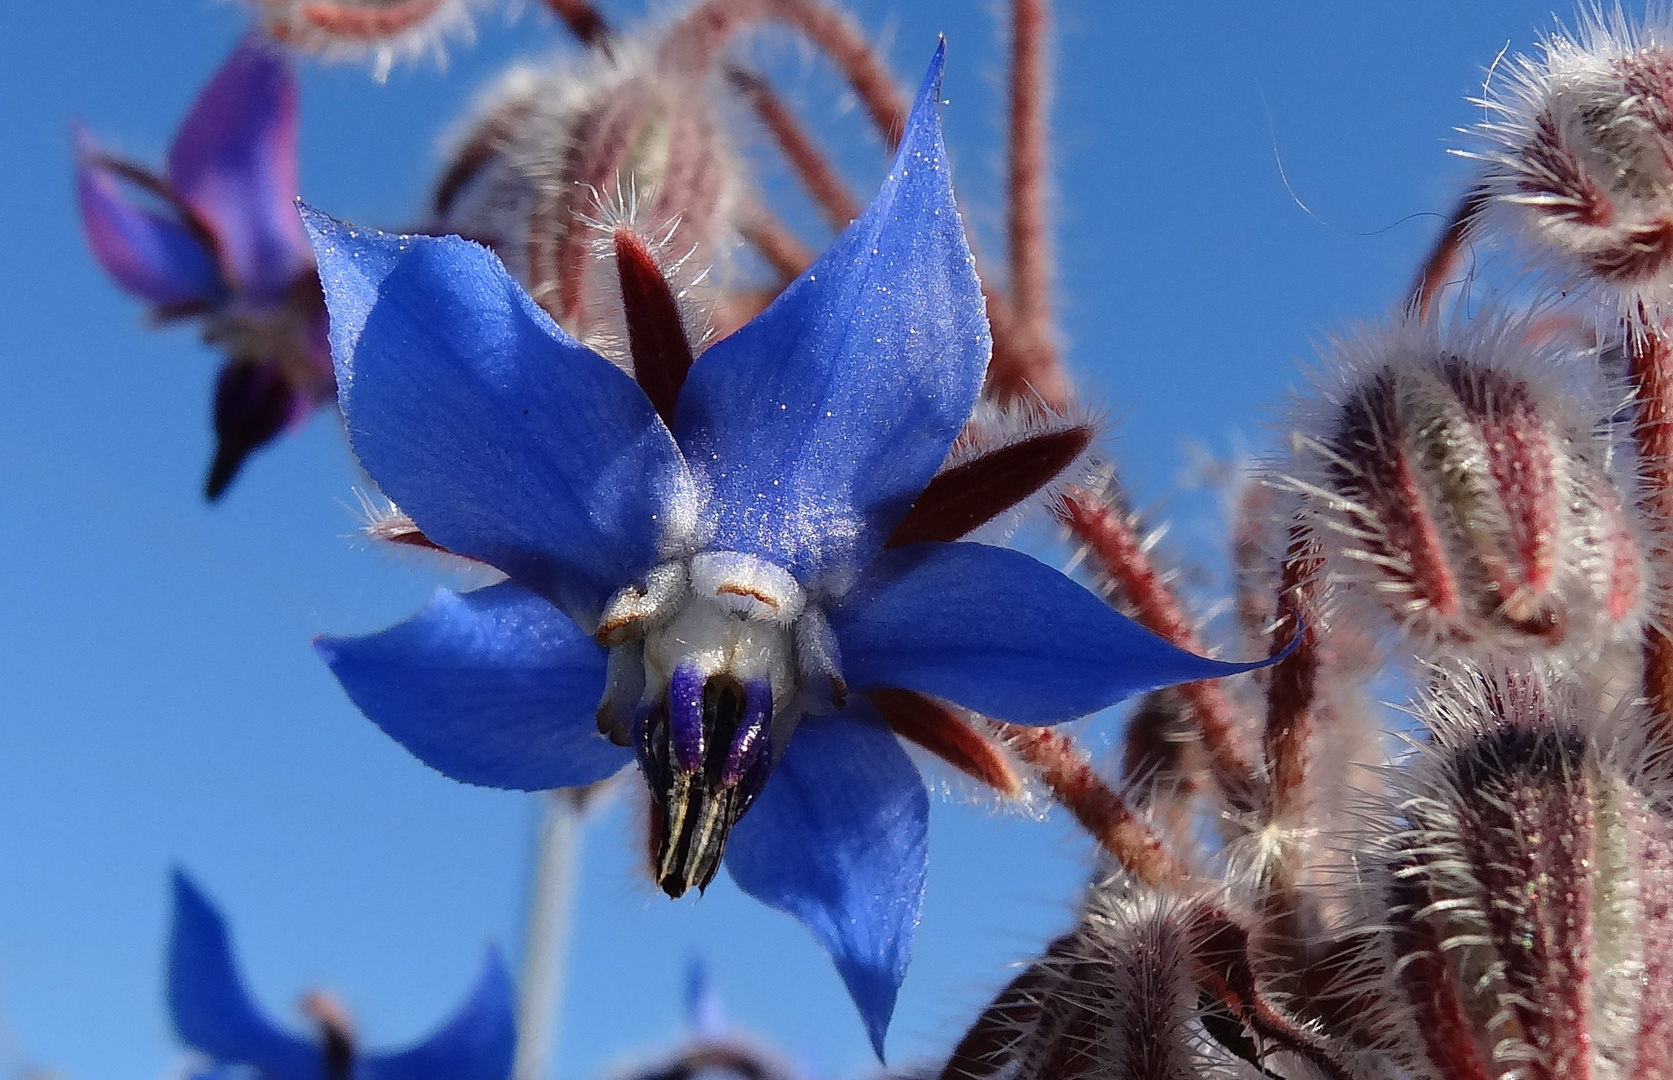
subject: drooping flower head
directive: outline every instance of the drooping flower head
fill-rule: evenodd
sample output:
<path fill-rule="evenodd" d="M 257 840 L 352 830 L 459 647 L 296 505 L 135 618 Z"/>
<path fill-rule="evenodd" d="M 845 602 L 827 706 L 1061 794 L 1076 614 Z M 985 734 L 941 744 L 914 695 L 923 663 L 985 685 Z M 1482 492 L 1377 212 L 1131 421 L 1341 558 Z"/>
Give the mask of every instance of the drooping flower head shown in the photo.
<path fill-rule="evenodd" d="M 1464 649 L 1472 655 L 1592 655 L 1609 643 L 1629 640 L 1641 627 L 1650 577 L 1643 542 L 1615 486 L 1611 422 L 1623 396 L 1600 379 L 1595 357 L 1541 330 L 1533 318 L 1488 310 L 1469 322 L 1407 318 L 1386 327 L 1367 327 L 1331 343 L 1317 395 L 1299 410 L 1295 451 L 1289 469 L 1303 516 L 1327 553 L 1335 601 L 1347 612 L 1393 624 L 1421 654 Z"/>
<path fill-rule="evenodd" d="M 233 957 L 228 931 L 220 914 L 191 880 L 178 870 L 174 876 L 174 921 L 169 943 L 167 997 L 175 1031 L 187 1046 L 208 1058 L 215 1068 L 208 1075 L 244 1075 L 250 1069 L 262 1080 L 509 1080 L 516 1042 L 514 989 L 497 950 L 489 949 L 475 987 L 449 1020 L 421 1042 L 397 1051 L 364 1052 L 357 1046 L 345 1012 L 328 995 L 308 994 L 301 1004 L 318 1029 L 314 1038 L 302 1037 L 269 1020 L 249 994 Z"/>
<path fill-rule="evenodd" d="M 294 211 L 296 188 L 297 89 L 287 62 L 256 36 L 246 36 L 202 91 L 174 138 L 164 176 L 99 151 L 85 134 L 77 134 L 77 181 L 81 215 L 92 252 L 117 285 L 149 304 L 157 320 L 198 319 L 205 339 L 227 353 L 214 394 L 215 454 L 205 483 L 208 499 L 220 498 L 248 456 L 334 397 L 325 313 L 311 251 Z"/>
<path fill-rule="evenodd" d="M 1407 1075 L 1449 1080 L 1480 1078 L 1664 1075 L 1673 1047 L 1673 997 L 1668 968 L 1673 942 L 1673 894 L 1668 877 L 1673 851 L 1664 762 L 1645 744 L 1646 721 L 1631 708 L 1606 710 L 1583 687 L 1517 671 L 1455 668 L 1438 672 L 1420 714 L 1433 741 L 1399 777 L 1397 803 L 1382 826 L 1388 861 L 1387 909 L 1377 917 L 1391 952 L 1384 966 L 1385 1000 L 1402 1003 L 1386 1026 L 1387 1041 Z"/>
<path fill-rule="evenodd" d="M 357 706 L 422 760 L 460 781 L 536 790 L 596 782 L 636 759 L 653 796 L 653 875 L 671 896 L 709 885 L 724 860 L 741 889 L 803 921 L 832 955 L 880 1050 L 921 905 L 928 798 L 919 775 L 866 695 L 904 689 L 1017 723 L 1048 724 L 1083 716 L 1141 689 L 1246 670 L 1188 655 L 1136 626 L 1060 573 L 1018 552 L 955 540 L 1005 508 L 977 512 L 936 478 L 978 397 L 990 346 L 980 289 L 952 194 L 937 112 L 939 51 L 881 192 L 868 210 L 760 316 L 694 358 L 666 284 L 645 261 L 622 260 L 634 373 L 630 375 L 565 334 L 484 249 L 460 239 L 379 235 L 305 211 L 319 257 L 351 444 L 369 474 L 435 546 L 498 567 L 511 581 L 462 596 L 443 591 L 414 619 L 368 638 L 323 640 L 319 647 Z M 946 476 L 993 478 L 966 463 Z"/>
<path fill-rule="evenodd" d="M 1485 163 L 1479 187 L 1480 223 L 1473 236 L 1514 241 L 1531 263 L 1567 288 L 1580 288 L 1606 301 L 1667 300 L 1673 280 L 1673 34 L 1664 16 L 1634 25 L 1617 8 L 1608 14 L 1597 8 L 1584 12 L 1576 34 L 1557 30 L 1546 37 L 1533 56 L 1518 55 L 1496 64 L 1483 101 L 1489 116 L 1479 127 L 1479 145 L 1467 153 Z"/>

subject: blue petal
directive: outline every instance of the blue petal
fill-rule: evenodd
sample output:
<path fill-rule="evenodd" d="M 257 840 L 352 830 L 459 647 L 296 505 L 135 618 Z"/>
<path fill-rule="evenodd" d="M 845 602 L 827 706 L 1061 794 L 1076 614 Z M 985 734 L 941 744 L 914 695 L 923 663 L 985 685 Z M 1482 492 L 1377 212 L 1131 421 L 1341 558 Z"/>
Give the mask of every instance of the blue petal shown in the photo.
<path fill-rule="evenodd" d="M 357 1060 L 355 1080 L 506 1080 L 512 1069 L 516 1046 L 515 995 L 513 984 L 497 949 L 489 949 L 475 988 L 449 1021 L 419 1044 L 400 1052 L 366 1055 Z"/>
<path fill-rule="evenodd" d="M 175 913 L 168 958 L 167 995 L 175 1029 L 185 1044 L 209 1056 L 219 1065 L 245 1064 L 254 1067 L 270 1080 L 318 1080 L 324 1063 L 319 1047 L 275 1028 L 259 1011 L 242 982 L 231 955 L 227 930 L 221 916 L 183 872 L 177 870 L 173 877 Z"/>
<path fill-rule="evenodd" d="M 230 275 L 246 290 L 260 297 L 276 297 L 313 264 L 308 243 L 296 213 L 298 94 L 291 68 L 277 50 L 254 33 L 246 35 L 202 90 L 181 125 L 169 153 L 168 174 L 175 189 L 216 233 Z"/>
<path fill-rule="evenodd" d="M 1177 648 L 1117 612 L 1064 575 L 1017 551 L 972 543 L 924 543 L 886 552 L 829 614 L 841 648 L 844 676 L 856 687 L 896 687 L 934 694 L 997 719 L 1027 724 L 1051 724 L 1087 715 L 1133 694 L 1164 686 L 1246 672 L 1269 662 L 1235 664 L 1204 659 Z"/>
<path fill-rule="evenodd" d="M 505 583 L 462 595 L 439 589 L 426 608 L 409 620 L 376 634 L 357 638 L 319 639 L 315 644 L 354 703 L 383 730 L 428 765 L 459 781 L 525 791 L 587 784 L 611 776 L 633 757 L 630 750 L 613 745 L 596 732 L 596 708 L 604 686 L 605 652 L 550 603 L 514 584 Z"/>
<path fill-rule="evenodd" d="M 79 209 L 90 250 L 109 276 L 126 291 L 158 307 L 208 306 L 224 297 L 226 291 L 214 256 L 178 206 L 154 195 L 147 197 L 106 165 L 87 136 L 78 130 L 76 176 Z"/>
<path fill-rule="evenodd" d="M 685 471 L 678 449 L 644 394 L 630 377 L 564 333 L 527 297 L 488 250 L 459 238 L 406 237 L 353 228 L 304 207 L 304 219 L 313 238 L 330 315 L 340 399 L 354 450 L 371 477 L 435 542 L 455 552 L 485 561 L 546 596 L 590 631 L 607 597 L 649 568 Z"/>
<path fill-rule="evenodd" d="M 864 1021 L 879 1059 L 920 916 L 926 872 L 928 797 L 917 770 L 893 736 L 869 708 L 861 704 L 833 717 L 808 717 L 801 722 L 758 799 L 735 827 L 727 845 L 726 866 L 737 885 L 755 898 L 802 921 L 831 956 Z"/>
<path fill-rule="evenodd" d="M 691 370 L 676 411 L 676 434 L 691 464 L 709 483 L 716 536 L 711 546 L 758 554 L 788 568 L 806 583 L 825 576 L 842 583 L 869 560 L 935 472 L 973 408 L 992 347 L 980 289 L 953 196 L 937 112 L 942 54 L 938 49 L 909 119 L 892 171 L 874 202 L 819 259 L 757 318 L 704 353 Z"/>

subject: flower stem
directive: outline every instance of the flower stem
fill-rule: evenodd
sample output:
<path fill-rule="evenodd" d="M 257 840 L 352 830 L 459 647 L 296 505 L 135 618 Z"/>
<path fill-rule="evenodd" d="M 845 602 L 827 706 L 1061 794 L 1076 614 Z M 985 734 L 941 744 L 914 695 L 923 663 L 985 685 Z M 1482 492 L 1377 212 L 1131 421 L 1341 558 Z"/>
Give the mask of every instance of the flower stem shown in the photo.
<path fill-rule="evenodd" d="M 891 153 L 904 132 L 906 105 L 886 65 L 845 13 L 814 0 L 700 0 L 665 34 L 661 61 L 698 74 L 708 71 L 716 53 L 734 33 L 757 21 L 776 20 L 795 27 L 824 53 L 845 76 L 864 109 L 868 112 Z"/>
<path fill-rule="evenodd" d="M 1633 384 L 1638 415 L 1633 431 L 1639 458 L 1639 471 L 1645 485 L 1644 503 L 1656 541 L 1651 564 L 1663 564 L 1668 557 L 1668 530 L 1673 527 L 1673 345 L 1642 309 L 1629 332 L 1629 376 Z M 1663 594 L 1649 620 L 1644 638 L 1645 692 L 1661 744 L 1673 746 L 1673 636 L 1673 604 Z"/>
<path fill-rule="evenodd" d="M 1468 191 L 1455 208 L 1425 261 L 1410 291 L 1408 306 L 1424 322 L 1430 317 L 1437 294 L 1452 277 L 1462 253 L 1464 239 L 1488 201 L 1487 193 L 1478 187 Z"/>
<path fill-rule="evenodd" d="M 1011 347 L 996 354 L 990 383 L 1000 400 L 1036 397 L 1058 411 L 1067 405 L 1068 390 L 1052 341 L 1050 228 L 1048 222 L 1048 68 L 1045 55 L 1048 24 L 1048 0 L 1012 0 L 1012 51 L 1009 92 L 1008 225 L 1012 309 Z"/>
<path fill-rule="evenodd" d="M 528 905 L 517 1008 L 518 1037 L 512 1080 L 543 1080 L 550 1075 L 559 1040 L 566 957 L 568 947 L 580 837 L 581 798 L 571 790 L 543 792 L 535 862 Z"/>
<path fill-rule="evenodd" d="M 836 173 L 827 157 L 803 128 L 795 115 L 761 77 L 740 67 L 734 66 L 727 69 L 727 79 L 750 105 L 833 230 L 840 231 L 861 213 L 861 207 Z"/>
<path fill-rule="evenodd" d="M 1313 729 L 1313 705 L 1319 668 L 1316 620 L 1311 617 L 1314 586 L 1322 557 L 1315 542 L 1296 532 L 1293 536 L 1284 564 L 1277 611 L 1277 626 L 1300 627 L 1301 639 L 1291 654 L 1273 667 L 1268 686 L 1267 716 L 1263 744 L 1271 776 L 1267 820 L 1297 819 L 1305 808 L 1309 742 Z"/>
<path fill-rule="evenodd" d="M 1060 520 L 1080 542 L 1139 623 L 1178 647 L 1195 652 L 1202 651 L 1195 630 L 1176 595 L 1153 566 L 1126 516 L 1107 500 L 1079 487 L 1070 487 L 1060 509 Z M 1177 688 L 1196 718 L 1215 782 L 1232 807 L 1252 809 L 1260 786 L 1245 752 L 1230 701 L 1216 683 L 1205 681 L 1184 684 Z"/>
<path fill-rule="evenodd" d="M 1187 866 L 1167 851 L 1155 833 L 1133 813 L 1121 796 L 1109 787 L 1070 737 L 1050 729 L 1000 723 L 996 725 L 1009 748 L 1037 771 L 1056 799 L 1108 853 L 1144 884 L 1162 891 L 1178 891 L 1190 876 Z"/>

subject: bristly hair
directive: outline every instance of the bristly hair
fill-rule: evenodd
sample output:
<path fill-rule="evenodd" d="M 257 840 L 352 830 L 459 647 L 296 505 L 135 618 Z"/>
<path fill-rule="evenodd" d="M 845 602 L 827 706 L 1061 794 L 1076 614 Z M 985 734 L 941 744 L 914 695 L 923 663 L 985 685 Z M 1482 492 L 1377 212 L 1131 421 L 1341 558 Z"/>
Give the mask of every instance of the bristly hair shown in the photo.
<path fill-rule="evenodd" d="M 1482 163 L 1478 187 L 1486 198 L 1468 236 L 1515 251 L 1521 269 L 1546 287 L 1584 294 L 1624 313 L 1645 301 L 1657 304 L 1673 297 L 1673 103 L 1668 97 L 1667 75 L 1673 74 L 1673 21 L 1665 4 L 1652 5 L 1641 22 L 1628 19 L 1619 6 L 1594 5 L 1581 10 L 1575 31 L 1558 25 L 1541 38 L 1532 55 L 1518 55 L 1496 62 L 1476 103 L 1487 115 L 1476 127 L 1462 131 L 1469 141 L 1456 153 Z"/>
<path fill-rule="evenodd" d="M 265 31 L 276 40 L 329 61 L 370 61 L 376 79 L 383 82 L 397 59 L 429 55 L 439 64 L 447 62 L 446 41 L 454 38 L 468 44 L 474 36 L 473 10 L 503 4 L 503 0 L 242 0 L 254 9 Z"/>
<path fill-rule="evenodd" d="M 1371 628 L 1392 626 L 1405 650 L 1423 657 L 1457 649 L 1486 658 L 1511 654 L 1564 658 L 1589 655 L 1640 630 L 1651 586 L 1634 496 L 1635 482 L 1616 419 L 1627 394 L 1600 374 L 1594 347 L 1552 331 L 1539 308 L 1523 312 L 1489 309 L 1473 318 L 1425 321 L 1409 315 L 1384 325 L 1360 326 L 1326 343 L 1312 389 L 1289 412 L 1290 455 L 1273 473 L 1290 502 L 1275 512 L 1296 515 L 1327 551 L 1325 591 L 1331 615 Z"/>
<path fill-rule="evenodd" d="M 1585 686 L 1524 668 L 1480 667 L 1456 661 L 1427 668 L 1428 688 L 1413 711 L 1428 736 L 1390 774 L 1390 794 L 1368 810 L 1362 831 L 1341 841 L 1361 852 L 1372 893 L 1385 905 L 1358 935 L 1367 944 L 1351 980 L 1374 1006 L 1375 1041 L 1414 1077 L 1524 1076 L 1535 1062 L 1550 1076 L 1585 1065 L 1621 1076 L 1664 1053 L 1670 1001 L 1665 984 L 1651 990 L 1644 964 L 1673 943 L 1665 875 L 1673 854 L 1667 751 L 1654 745 L 1648 718 L 1637 703 L 1608 708 Z"/>

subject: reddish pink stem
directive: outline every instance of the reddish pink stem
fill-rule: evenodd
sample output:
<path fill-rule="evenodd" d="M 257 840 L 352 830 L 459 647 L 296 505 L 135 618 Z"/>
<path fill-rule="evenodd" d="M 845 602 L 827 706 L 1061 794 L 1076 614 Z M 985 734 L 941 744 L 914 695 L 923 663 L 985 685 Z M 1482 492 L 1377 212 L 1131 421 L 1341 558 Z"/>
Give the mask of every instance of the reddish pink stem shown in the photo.
<path fill-rule="evenodd" d="M 1150 561 L 1126 516 L 1108 502 L 1083 488 L 1069 488 L 1059 516 L 1072 535 L 1084 543 L 1093 562 L 1108 579 L 1142 625 L 1183 649 L 1200 653 L 1201 644 L 1181 603 Z M 1205 681 L 1185 684 L 1177 688 L 1195 715 L 1216 783 L 1233 807 L 1252 808 L 1259 785 L 1244 749 L 1231 703 L 1217 684 Z"/>
<path fill-rule="evenodd" d="M 1462 255 L 1464 240 L 1488 201 L 1486 192 L 1474 188 L 1459 202 L 1423 265 L 1410 293 L 1409 308 L 1424 322 L 1430 317 L 1438 291 L 1452 279 Z"/>
<path fill-rule="evenodd" d="M 1121 796 L 1109 787 L 1069 737 L 1048 728 L 1036 728 L 1004 723 L 997 725 L 1007 745 L 1023 760 L 1034 767 L 1057 801 L 1074 816 L 1084 829 L 1131 873 L 1153 889 L 1177 891 L 1189 877 L 1188 867 L 1168 852 L 1157 835 L 1133 813 Z"/>
<path fill-rule="evenodd" d="M 1301 639 L 1292 653 L 1273 668 L 1268 685 L 1268 707 L 1263 746 L 1271 775 L 1268 820 L 1298 820 L 1305 808 L 1309 745 L 1313 729 L 1313 708 L 1319 665 L 1316 621 L 1310 616 L 1316 579 L 1322 564 L 1317 544 L 1299 534 L 1293 538 L 1285 560 L 1278 609 L 1278 626 L 1301 627 Z"/>
<path fill-rule="evenodd" d="M 565 24 L 575 38 L 584 45 L 608 51 L 611 35 L 607 21 L 588 0 L 544 0 L 548 9 Z"/>
<path fill-rule="evenodd" d="M 754 23 L 772 20 L 792 25 L 822 50 L 846 78 L 892 152 L 903 133 L 906 107 L 889 70 L 847 15 L 816 0 L 700 0 L 666 33 L 659 61 L 699 75 L 709 70 L 717 53 L 735 33 Z"/>
<path fill-rule="evenodd" d="M 1673 344 L 1642 310 L 1630 334 L 1629 375 L 1634 385 L 1638 421 L 1633 430 L 1639 457 L 1639 471 L 1646 488 L 1644 503 L 1655 531 L 1656 547 L 1653 553 L 1657 562 L 1669 559 L 1669 530 L 1673 528 Z M 1673 604 L 1664 598 L 1653 612 L 1644 638 L 1645 690 L 1662 746 L 1673 746 L 1673 636 Z"/>
<path fill-rule="evenodd" d="M 1009 164 L 1008 223 L 1013 324 L 1009 348 L 995 353 L 989 388 L 1001 401 L 1036 397 L 1059 411 L 1067 405 L 1068 389 L 1052 340 L 1051 283 L 1051 250 L 1048 207 L 1049 194 L 1047 145 L 1049 76 L 1045 53 L 1049 14 L 1047 0 L 1014 0 L 1009 111 Z"/>
<path fill-rule="evenodd" d="M 800 181 L 833 229 L 839 232 L 861 213 L 861 207 L 842 181 L 822 151 L 806 132 L 794 114 L 759 76 L 738 67 L 731 67 L 727 73 L 728 79 L 750 104 L 762 124 L 771 135 Z"/>

